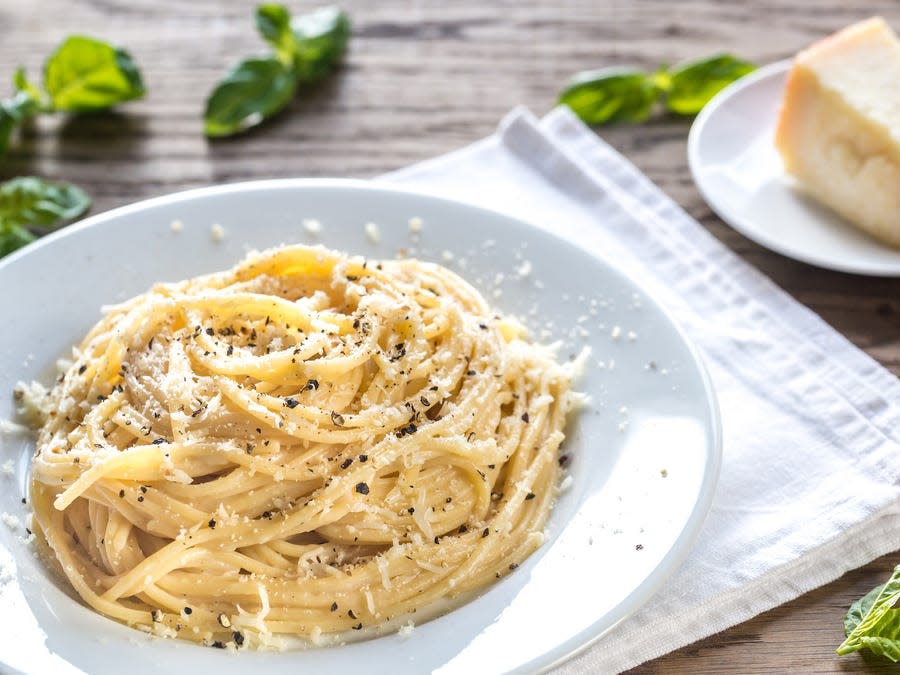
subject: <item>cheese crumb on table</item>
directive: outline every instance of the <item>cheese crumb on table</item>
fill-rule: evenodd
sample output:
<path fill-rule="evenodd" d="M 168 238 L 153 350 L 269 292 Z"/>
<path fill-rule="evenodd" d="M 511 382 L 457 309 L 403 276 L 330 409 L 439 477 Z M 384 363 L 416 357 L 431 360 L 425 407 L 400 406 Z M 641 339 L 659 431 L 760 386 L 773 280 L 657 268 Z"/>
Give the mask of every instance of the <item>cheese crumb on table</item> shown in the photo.
<path fill-rule="evenodd" d="M 5 525 L 14 530 L 19 528 L 21 523 L 18 517 L 12 514 L 6 513 L 8 512 L 4 512 L 0 515 L 0 519 Z"/>
<path fill-rule="evenodd" d="M 853 25 L 815 44 L 797 55 L 789 75 L 776 131 L 775 144 L 782 157 L 786 172 L 794 177 L 801 189 L 864 231 L 890 245 L 900 248 L 900 133 L 900 41 L 884 20 L 876 17 Z"/>
<path fill-rule="evenodd" d="M 322 228 L 321 222 L 318 219 L 304 219 L 302 222 L 303 227 L 308 233 L 313 234 L 317 234 L 321 232 Z"/>
<path fill-rule="evenodd" d="M 421 231 L 423 226 L 423 220 L 419 217 L 413 217 L 408 220 L 408 225 L 410 232 L 417 233 Z"/>
<path fill-rule="evenodd" d="M 182 221 L 176 219 L 170 222 L 170 227 L 171 231 L 176 233 L 180 232 L 184 229 L 184 225 Z"/>
<path fill-rule="evenodd" d="M 367 222 L 364 226 L 364 230 L 366 235 L 370 242 L 374 243 L 378 243 L 380 240 L 380 231 L 377 224 L 373 222 Z"/>
<path fill-rule="evenodd" d="M 214 224 L 211 228 L 211 234 L 214 241 L 219 241 L 223 240 L 225 235 L 225 231 L 221 224 Z"/>

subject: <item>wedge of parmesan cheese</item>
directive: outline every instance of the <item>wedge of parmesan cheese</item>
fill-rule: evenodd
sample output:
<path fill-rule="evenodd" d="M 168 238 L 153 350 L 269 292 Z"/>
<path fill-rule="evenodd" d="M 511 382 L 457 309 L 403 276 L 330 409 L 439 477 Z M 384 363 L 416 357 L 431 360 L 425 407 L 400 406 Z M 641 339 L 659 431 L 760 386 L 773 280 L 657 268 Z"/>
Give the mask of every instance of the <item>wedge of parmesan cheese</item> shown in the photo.
<path fill-rule="evenodd" d="M 797 55 L 787 81 L 775 139 L 787 173 L 795 177 L 800 188 L 869 234 L 895 247 L 900 247 L 900 41 L 884 20 L 876 17 L 855 24 L 815 44 Z"/>

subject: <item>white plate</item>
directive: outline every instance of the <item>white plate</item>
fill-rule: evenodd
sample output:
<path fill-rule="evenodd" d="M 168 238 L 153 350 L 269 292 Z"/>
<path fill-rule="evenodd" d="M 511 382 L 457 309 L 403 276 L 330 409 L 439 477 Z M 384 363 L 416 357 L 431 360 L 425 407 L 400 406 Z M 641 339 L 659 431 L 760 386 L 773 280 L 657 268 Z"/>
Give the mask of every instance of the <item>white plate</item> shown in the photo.
<path fill-rule="evenodd" d="M 774 146 L 774 132 L 790 61 L 770 64 L 739 80 L 720 92 L 699 114 L 691 128 L 688 144 L 688 160 L 695 183 L 708 204 L 721 218 L 750 239 L 778 253 L 819 267 L 865 275 L 900 276 L 900 252 L 880 243 L 849 224 L 840 216 L 797 191 L 784 171 L 780 157 Z"/>
<path fill-rule="evenodd" d="M 232 266 L 250 248 L 311 240 L 371 257 L 393 257 L 399 249 L 441 262 L 445 250 L 455 254 L 453 266 L 493 298 L 496 273 L 505 273 L 497 306 L 522 316 L 539 331 L 548 320 L 566 342 L 563 358 L 590 342 L 594 353 L 580 387 L 594 402 L 572 421 L 564 448 L 571 456 L 572 487 L 561 495 L 550 519 L 546 544 L 524 564 L 471 602 L 419 626 L 406 638 L 395 633 L 338 647 L 232 654 L 179 641 L 154 639 L 105 618 L 77 603 L 34 557 L 22 530 L 0 527 L 0 665 L 34 674 L 75 668 L 91 673 L 214 672 L 218 675 L 274 672 L 386 673 L 534 671 L 551 666 L 595 639 L 649 599 L 686 554 L 708 510 L 720 463 L 720 432 L 714 393 L 695 352 L 665 313 L 639 287 L 603 261 L 539 228 L 475 207 L 361 182 L 316 180 L 288 180 L 240 184 L 186 192 L 117 209 L 50 236 L 0 262 L 0 311 L 7 326 L 0 358 L 0 416 L 12 417 L 11 391 L 16 380 L 47 379 L 50 365 L 98 319 L 100 306 L 144 292 L 152 282 L 179 279 Z M 0 463 L 12 459 L 15 473 L 0 477 L 0 509 L 25 521 L 24 493 L 33 441 L 8 435 L 1 438 Z M 324 227 L 316 240 L 301 227 L 301 218 L 318 218 Z M 369 242 L 362 225 L 370 220 L 380 225 L 381 242 Z M 412 236 L 406 222 L 415 215 L 426 223 L 419 237 Z M 514 272 L 526 257 L 534 268 L 524 279 Z M 211 225 L 222 224 L 226 237 L 215 242 Z M 169 226 L 174 218 L 184 222 L 184 230 L 176 233 Z M 622 328 L 619 340 L 610 336 L 615 326 Z"/>

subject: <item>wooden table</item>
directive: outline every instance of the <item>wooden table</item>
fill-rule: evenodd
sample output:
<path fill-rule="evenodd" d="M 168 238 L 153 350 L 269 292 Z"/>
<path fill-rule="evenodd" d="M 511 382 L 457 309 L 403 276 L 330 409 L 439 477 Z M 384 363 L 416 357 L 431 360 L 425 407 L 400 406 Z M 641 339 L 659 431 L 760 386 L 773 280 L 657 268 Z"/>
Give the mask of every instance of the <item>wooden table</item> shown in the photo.
<path fill-rule="evenodd" d="M 750 0 L 742 4 L 719 0 L 505 1 L 343 0 L 356 22 L 350 55 L 340 75 L 291 105 L 289 111 L 262 128 L 230 141 L 208 142 L 202 135 L 201 112 L 206 92 L 233 61 L 263 47 L 252 26 L 252 3 L 220 0 L 39 0 L 0 3 L 0 75 L 10 79 L 15 66 L 24 63 L 35 78 L 45 57 L 67 33 L 81 32 L 117 42 L 131 50 L 144 73 L 150 95 L 114 114 L 68 119 L 46 119 L 27 131 L 0 166 L 0 179 L 29 173 L 76 182 L 95 197 L 95 212 L 147 197 L 196 186 L 264 177 L 321 176 L 369 177 L 458 148 L 488 134 L 511 107 L 523 103 L 539 114 L 550 109 L 561 83 L 576 70 L 613 64 L 637 64 L 649 67 L 726 49 L 761 63 L 784 58 L 811 41 L 862 17 L 879 12 L 900 29 L 900 5 L 889 0 L 875 0 L 858 11 L 842 0 Z M 601 133 L 731 249 L 757 267 L 894 373 L 900 373 L 900 280 L 858 277 L 816 269 L 769 252 L 737 234 L 711 213 L 691 181 L 685 157 L 688 120 L 659 119 L 643 126 L 602 129 Z M 900 556 L 882 558 L 784 606 L 636 669 L 638 673 L 672 673 L 877 671 L 882 662 L 855 656 L 839 659 L 832 652 L 842 638 L 841 619 L 849 603 L 885 578 Z"/>

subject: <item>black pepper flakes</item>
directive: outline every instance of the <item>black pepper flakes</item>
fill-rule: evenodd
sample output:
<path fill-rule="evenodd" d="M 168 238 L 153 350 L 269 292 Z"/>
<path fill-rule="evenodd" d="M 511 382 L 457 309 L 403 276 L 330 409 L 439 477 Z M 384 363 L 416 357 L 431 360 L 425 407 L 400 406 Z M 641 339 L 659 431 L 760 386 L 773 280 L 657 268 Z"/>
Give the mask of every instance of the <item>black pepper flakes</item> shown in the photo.
<path fill-rule="evenodd" d="M 355 488 L 356 492 L 365 495 L 369 494 L 369 486 L 365 482 L 361 482 L 356 484 Z"/>
<path fill-rule="evenodd" d="M 466 375 L 472 377 L 470 376 L 474 376 L 477 374 L 475 370 L 469 369 L 471 370 L 467 370 Z"/>
<path fill-rule="evenodd" d="M 229 345 L 226 351 L 226 355 L 228 356 L 232 356 L 233 354 L 234 349 L 232 345 Z"/>
<path fill-rule="evenodd" d="M 532 500 L 536 497 L 535 493 L 531 492 L 530 492 L 525 496 L 525 500 Z"/>
<path fill-rule="evenodd" d="M 215 334 L 214 328 L 208 327 L 205 331 L 208 336 L 214 336 Z"/>
<path fill-rule="evenodd" d="M 244 637 L 242 633 L 238 631 L 234 631 L 232 634 L 233 639 L 235 643 L 238 647 L 242 646 L 244 643 Z"/>
<path fill-rule="evenodd" d="M 284 401 L 283 405 L 291 409 L 295 408 L 299 405 L 299 401 L 291 397 L 287 397 Z"/>
<path fill-rule="evenodd" d="M 223 642 L 217 640 L 212 643 L 212 647 L 219 649 L 225 649 L 225 646 Z"/>
<path fill-rule="evenodd" d="M 634 547 L 636 551 L 640 551 L 644 548 L 643 544 L 638 544 Z"/>
<path fill-rule="evenodd" d="M 481 536 L 482 536 L 482 538 L 489 536 L 490 532 L 489 533 L 489 528 L 484 528 L 484 529 Z"/>
<path fill-rule="evenodd" d="M 357 617 L 354 613 L 352 609 L 348 610 L 348 616 L 352 619 L 357 619 Z"/>
<path fill-rule="evenodd" d="M 143 495 L 139 495 L 137 498 L 138 503 L 139 502 L 143 502 L 144 501 L 144 497 Z"/>
<path fill-rule="evenodd" d="M 458 531 L 460 534 L 465 533 L 469 530 L 465 524 L 463 524 L 459 526 Z"/>
<path fill-rule="evenodd" d="M 352 458 L 348 458 L 343 461 L 341 465 L 341 469 L 346 469 L 353 463 L 353 459 Z"/>
<path fill-rule="evenodd" d="M 331 413 L 331 420 L 335 426 L 343 426 L 344 422 L 343 416 L 333 410 Z"/>
<path fill-rule="evenodd" d="M 330 607 L 330 611 L 332 612 L 335 612 L 338 608 L 338 604 L 335 602 L 334 601 Z"/>
<path fill-rule="evenodd" d="M 217 524 L 215 519 L 210 519 L 208 522 L 208 527 L 209 525 L 210 529 L 215 529 L 216 525 Z"/>
<path fill-rule="evenodd" d="M 522 414 L 521 419 L 524 423 L 529 423 L 530 419 L 529 414 L 526 412 Z"/>
<path fill-rule="evenodd" d="M 558 459 L 558 463 L 560 467 L 564 467 L 569 463 L 570 459 L 569 455 L 567 454 L 562 454 Z"/>
<path fill-rule="evenodd" d="M 192 609 L 191 607 L 187 606 L 185 608 L 184 606 L 183 613 L 186 615 L 191 615 L 193 610 Z"/>
<path fill-rule="evenodd" d="M 124 498 L 125 494 L 125 490 L 124 489 L 120 489 L 119 493 L 119 497 L 122 498 Z"/>
<path fill-rule="evenodd" d="M 158 438 L 151 442 L 155 445 L 160 445 L 165 443 L 167 442 L 165 438 Z"/>
<path fill-rule="evenodd" d="M 81 365 L 78 370 L 78 374 L 82 374 L 86 371 L 87 367 L 86 365 Z M 151 339 L 151 343 L 152 345 L 152 341 Z"/>
<path fill-rule="evenodd" d="M 368 455 L 366 454 L 360 454 L 358 458 L 361 463 L 365 463 L 368 459 Z"/>
<path fill-rule="evenodd" d="M 361 630 L 363 627 L 363 625 L 360 621 L 360 623 L 352 627 L 353 630 Z"/>
<path fill-rule="evenodd" d="M 514 570 L 520 565 L 517 563 L 512 563 L 508 565 L 510 570 Z"/>
<path fill-rule="evenodd" d="M 151 612 L 151 617 L 153 622 L 158 622 L 162 621 L 163 613 L 158 609 L 153 609 Z"/>
<path fill-rule="evenodd" d="M 316 390 L 319 388 L 319 384 L 318 380 L 314 379 L 309 379 L 303 388 L 303 391 L 310 390 Z"/>

